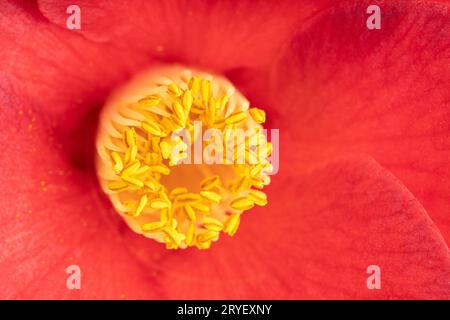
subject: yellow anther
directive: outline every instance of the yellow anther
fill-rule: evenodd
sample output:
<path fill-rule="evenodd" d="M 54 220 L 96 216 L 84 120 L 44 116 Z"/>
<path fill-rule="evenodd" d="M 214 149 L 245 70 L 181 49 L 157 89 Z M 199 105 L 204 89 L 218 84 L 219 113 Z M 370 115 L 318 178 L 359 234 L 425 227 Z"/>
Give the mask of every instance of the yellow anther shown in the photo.
<path fill-rule="evenodd" d="M 166 166 L 162 164 L 158 165 L 150 165 L 149 167 L 150 171 L 157 173 L 159 173 L 165 175 L 169 175 L 170 173 L 170 169 Z"/>
<path fill-rule="evenodd" d="M 129 185 L 126 183 L 122 181 L 113 181 L 108 183 L 108 189 L 110 189 L 112 191 L 121 191 L 127 189 Z"/>
<path fill-rule="evenodd" d="M 184 110 L 187 112 L 189 112 L 192 106 L 193 102 L 193 98 L 192 93 L 190 90 L 186 90 L 183 95 L 183 99 L 182 99 Z"/>
<path fill-rule="evenodd" d="M 178 188 L 174 188 L 170 193 L 169 196 L 170 198 L 174 198 L 179 195 L 182 194 L 188 193 L 188 189 L 184 187 L 176 187 Z"/>
<path fill-rule="evenodd" d="M 211 176 L 203 179 L 200 184 L 200 188 L 203 190 L 210 190 L 221 185 L 220 177 L 216 175 L 215 176 Z"/>
<path fill-rule="evenodd" d="M 198 242 L 196 243 L 196 247 L 201 250 L 208 249 L 210 248 L 211 244 L 212 241 L 206 241 L 204 242 Z"/>
<path fill-rule="evenodd" d="M 199 194 L 191 193 L 185 193 L 183 194 L 179 194 L 176 198 L 177 201 L 197 201 L 201 199 L 201 196 Z"/>
<path fill-rule="evenodd" d="M 265 122 L 266 120 L 266 115 L 264 111 L 258 108 L 251 108 L 250 107 L 249 112 L 251 116 L 254 121 L 261 124 Z"/>
<path fill-rule="evenodd" d="M 144 185 L 144 184 L 141 180 L 124 175 L 121 176 L 121 177 L 124 181 L 128 182 L 133 185 L 139 187 L 143 187 Z"/>
<path fill-rule="evenodd" d="M 201 100 L 197 99 L 199 100 L 194 100 L 194 104 L 192 106 L 190 111 L 195 114 L 200 115 L 206 110 L 206 108 L 201 101 Z"/>
<path fill-rule="evenodd" d="M 200 79 L 197 77 L 193 77 L 190 82 L 190 87 L 192 91 L 192 95 L 195 96 L 197 96 L 199 94 L 200 90 L 201 82 L 200 84 Z"/>
<path fill-rule="evenodd" d="M 201 212 L 205 213 L 209 213 L 210 211 L 210 207 L 204 204 L 196 202 L 190 204 L 193 208 Z"/>
<path fill-rule="evenodd" d="M 228 218 L 224 228 L 223 231 L 227 233 L 228 235 L 233 236 L 236 232 L 239 226 L 240 222 L 240 218 L 241 214 L 237 213 L 233 214 Z"/>
<path fill-rule="evenodd" d="M 117 152 L 111 152 L 111 156 L 114 162 L 114 170 L 116 173 L 120 173 L 123 169 L 123 164 L 122 160 L 120 156 Z"/>
<path fill-rule="evenodd" d="M 146 194 L 142 195 L 140 199 L 137 207 L 134 213 L 134 216 L 138 216 L 140 215 L 147 204 L 148 202 L 148 198 Z"/>
<path fill-rule="evenodd" d="M 267 152 L 267 156 L 270 156 L 271 155 L 273 150 L 273 146 L 271 142 L 269 142 L 266 144 Z"/>
<path fill-rule="evenodd" d="M 186 120 L 187 115 L 187 111 L 185 110 L 180 102 L 176 101 L 172 104 L 172 108 L 177 118 L 180 122 L 179 123 L 183 125 Z"/>
<path fill-rule="evenodd" d="M 250 175 L 254 177 L 259 175 L 264 166 L 262 163 L 259 163 L 253 167 L 250 171 Z"/>
<path fill-rule="evenodd" d="M 144 98 L 137 101 L 143 106 L 146 107 L 156 106 L 160 104 L 161 99 L 156 96 L 148 96 Z"/>
<path fill-rule="evenodd" d="M 150 167 L 146 165 L 144 165 L 140 167 L 134 172 L 134 175 L 138 176 L 143 175 L 150 170 Z"/>
<path fill-rule="evenodd" d="M 143 129 L 150 134 L 155 136 L 158 137 L 165 137 L 167 134 L 164 132 L 162 130 L 158 125 L 157 123 L 149 119 L 150 120 L 146 122 L 142 122 L 142 129 Z"/>
<path fill-rule="evenodd" d="M 171 204 L 164 199 L 157 198 L 159 199 L 154 199 L 150 201 L 149 206 L 153 209 L 164 209 L 169 207 L 169 205 Z"/>
<path fill-rule="evenodd" d="M 208 80 L 202 80 L 201 83 L 201 94 L 203 102 L 206 104 L 208 103 L 210 98 L 211 92 L 211 82 Z"/>
<path fill-rule="evenodd" d="M 200 195 L 206 199 L 216 203 L 219 203 L 221 199 L 221 196 L 219 194 L 212 191 L 202 191 L 201 190 Z"/>
<path fill-rule="evenodd" d="M 194 223 L 190 223 L 188 229 L 186 237 L 186 243 L 188 246 L 192 246 L 194 244 L 195 236 L 195 225 Z"/>
<path fill-rule="evenodd" d="M 222 230 L 224 226 L 222 222 L 214 218 L 210 217 L 205 217 L 204 219 L 203 217 L 202 223 L 205 228 L 212 231 L 218 232 Z"/>
<path fill-rule="evenodd" d="M 169 94 L 170 94 L 176 97 L 179 97 L 182 93 L 181 89 L 174 83 L 173 83 L 168 86 L 168 90 Z"/>
<path fill-rule="evenodd" d="M 154 179 L 150 178 L 146 178 L 149 180 L 144 181 L 144 185 L 150 189 L 150 190 L 154 192 L 158 191 L 158 190 L 160 186 L 158 182 Z"/>
<path fill-rule="evenodd" d="M 154 153 L 159 153 L 161 151 L 160 146 L 161 138 L 159 137 L 152 137 L 150 142 L 151 148 Z"/>
<path fill-rule="evenodd" d="M 140 166 L 140 162 L 137 160 L 135 161 L 122 171 L 122 176 L 127 176 L 134 175 L 137 170 L 138 170 Z"/>
<path fill-rule="evenodd" d="M 232 201 L 230 205 L 233 209 L 238 210 L 247 210 L 251 209 L 254 205 L 254 202 L 250 199 L 245 197 L 241 197 Z"/>
<path fill-rule="evenodd" d="M 129 148 L 129 161 L 133 162 L 136 161 L 137 151 L 138 153 L 138 147 L 135 145 L 134 145 Z"/>
<path fill-rule="evenodd" d="M 265 206 L 267 203 L 267 196 L 264 192 L 257 190 L 252 189 L 252 190 L 249 191 L 248 198 L 252 200 L 255 204 L 261 206 Z"/>
<path fill-rule="evenodd" d="M 152 222 L 144 224 L 141 227 L 142 231 L 147 232 L 153 232 L 161 230 L 165 225 L 165 222 L 161 221 L 155 221 L 157 222 Z"/>
<path fill-rule="evenodd" d="M 246 112 L 240 111 L 232 114 L 228 117 L 225 120 L 225 124 L 237 124 L 245 120 L 246 120 L 247 116 Z"/>
<path fill-rule="evenodd" d="M 219 109 L 220 111 L 224 111 L 227 104 L 229 100 L 229 97 L 227 95 L 223 96 L 220 100 Z"/>
<path fill-rule="evenodd" d="M 197 241 L 200 242 L 206 242 L 215 239 L 218 235 L 219 233 L 215 231 L 208 230 L 208 231 L 201 233 L 197 236 Z"/>
<path fill-rule="evenodd" d="M 171 145 L 166 141 L 162 141 L 160 144 L 160 148 L 163 160 L 164 159 L 168 159 L 171 153 L 172 149 Z"/>
<path fill-rule="evenodd" d="M 211 97 L 208 108 L 207 107 L 205 115 L 207 124 L 212 127 L 214 125 L 216 118 L 216 107 L 215 100 L 212 98 Z"/>
<path fill-rule="evenodd" d="M 125 141 L 128 147 L 132 147 L 132 146 L 136 145 L 137 137 L 136 138 L 136 133 L 134 128 L 129 129 L 125 130 Z"/>
<path fill-rule="evenodd" d="M 185 236 L 179 233 L 174 229 L 170 227 L 167 227 L 163 228 L 163 230 L 164 234 L 165 233 L 172 243 L 176 245 L 177 247 L 180 245 L 181 241 L 185 239 Z"/>
<path fill-rule="evenodd" d="M 170 219 L 172 219 L 171 213 L 173 212 L 168 208 L 165 208 L 160 210 L 160 221 L 165 223 L 163 224 L 166 225 Z"/>
<path fill-rule="evenodd" d="M 196 216 L 195 212 L 192 207 L 188 204 L 187 203 L 184 207 L 185 212 L 189 219 L 193 222 L 197 221 L 196 220 Z"/>

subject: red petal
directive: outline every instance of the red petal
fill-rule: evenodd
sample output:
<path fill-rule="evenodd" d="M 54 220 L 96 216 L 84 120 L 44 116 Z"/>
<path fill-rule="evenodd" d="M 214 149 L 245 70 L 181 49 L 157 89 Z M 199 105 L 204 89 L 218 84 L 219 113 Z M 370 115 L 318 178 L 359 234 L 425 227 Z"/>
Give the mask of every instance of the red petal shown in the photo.
<path fill-rule="evenodd" d="M 86 112 L 99 107 L 113 87 L 123 82 L 138 70 L 148 67 L 152 62 L 144 52 L 136 52 L 132 57 L 126 52 L 104 45 L 100 45 L 89 42 L 73 32 L 56 27 L 43 18 L 39 11 L 30 6 L 25 9 L 3 1 L 0 5 L 0 44 L 9 50 L 0 50 L 0 70 L 18 84 L 23 91 L 33 98 L 33 102 L 40 105 L 39 110 L 47 116 L 67 123 L 75 115 L 76 121 Z M 69 112 L 71 117 L 66 116 Z"/>
<path fill-rule="evenodd" d="M 275 299 L 292 298 L 450 298 L 450 255 L 443 239 L 423 208 L 410 192 L 395 178 L 371 159 L 355 157 L 333 163 L 303 179 L 293 178 L 283 181 L 274 179 L 268 207 L 256 209 L 244 215 L 240 229 L 234 238 L 223 237 L 208 251 L 189 250 L 175 253 L 160 261 L 160 280 L 167 293 L 167 298 Z M 368 290 L 366 283 L 369 276 L 365 270 L 371 265 L 378 265 L 381 269 L 381 290 Z"/>
<path fill-rule="evenodd" d="M 299 31 L 277 63 L 272 84 L 268 91 L 273 92 L 269 104 L 279 107 L 275 111 L 275 121 L 277 126 L 284 129 L 284 137 L 291 140 L 298 152 L 285 152 L 295 165 L 283 170 L 302 170 L 314 168 L 318 163 L 353 152 L 368 153 L 397 176 L 424 206 L 446 238 L 450 241 L 450 78 L 450 8 L 448 4 L 410 1 L 392 2 L 379 2 L 382 14 L 381 30 L 367 30 L 366 25 L 366 9 L 373 1 L 353 2 L 348 1 L 318 15 Z"/>
<path fill-rule="evenodd" d="M 44 117 L 40 117 L 32 101 L 26 99 L 22 93 L 12 86 L 8 78 L 1 77 L 0 82 L 2 89 L 0 96 L 3 105 L 9 108 L 1 108 L 0 125 L 2 127 L 0 165 L 2 172 L 0 179 L 2 187 L 0 223 L 2 227 L 0 232 L 1 244 L 0 270 L 1 298 L 158 298 L 161 290 L 155 283 L 155 277 L 146 269 L 141 268 L 136 259 L 123 244 L 123 237 L 120 233 L 128 230 L 99 193 L 95 174 L 90 171 L 80 171 L 67 161 L 67 155 L 59 137 L 54 134 L 52 127 Z M 65 282 L 69 276 L 65 271 L 69 265 L 78 265 L 81 269 L 81 290 L 68 290 Z M 152 242 L 148 241 L 146 246 L 147 250 L 152 250 Z"/>
<path fill-rule="evenodd" d="M 183 62 L 187 64 L 199 65 L 219 71 L 244 65 L 258 65 L 272 62 L 272 58 L 280 46 L 291 34 L 299 21 L 309 16 L 319 8 L 331 1 L 327 0 L 264 1 L 256 3 L 252 1 L 223 1 L 219 2 L 203 1 L 135 1 L 128 3 L 121 1 L 87 1 L 81 0 L 76 3 L 81 8 L 82 27 L 79 32 L 84 36 L 93 40 L 111 43 L 114 47 L 118 47 L 129 52 L 142 51 L 167 61 Z M 65 29 L 68 15 L 66 9 L 73 1 L 39 0 L 39 7 L 43 14 L 51 21 Z"/>

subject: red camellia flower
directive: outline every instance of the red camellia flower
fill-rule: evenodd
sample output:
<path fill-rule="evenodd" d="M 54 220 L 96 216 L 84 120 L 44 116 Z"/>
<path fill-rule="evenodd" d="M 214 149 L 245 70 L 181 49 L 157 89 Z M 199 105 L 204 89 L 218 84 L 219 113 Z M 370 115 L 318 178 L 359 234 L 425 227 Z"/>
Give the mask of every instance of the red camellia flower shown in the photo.
<path fill-rule="evenodd" d="M 281 1 L 70 1 L 1 1 L 0 5 L 0 52 L 1 194 L 0 297 L 5 299 L 124 299 L 449 299 L 450 295 L 450 73 L 450 1 Z M 181 66 L 230 80 L 222 89 L 236 87 L 253 105 L 266 111 L 265 128 L 280 129 L 280 168 L 264 191 L 268 197 L 267 205 L 254 207 L 242 215 L 239 229 L 233 237 L 223 236 L 210 247 L 210 237 L 198 240 L 193 248 L 174 250 L 134 232 L 102 190 L 98 163 L 99 137 L 103 123 L 109 119 L 105 106 L 111 94 L 143 72 L 157 73 L 170 66 Z M 174 99 L 190 106 L 197 104 L 193 77 L 187 79 L 185 88 L 173 86 L 155 98 L 141 97 L 151 105 L 155 99 Z M 170 226 L 159 240 L 172 249 L 195 241 Z M 122 172 L 123 161 L 133 159 L 132 130 L 123 159 L 118 149 L 114 168 Z M 371 4 L 381 8 L 381 26 L 372 30 L 367 24 Z M 71 265 L 81 269 L 80 289 L 69 288 L 66 282 Z M 80 28 L 68 28 L 69 6 L 75 4 L 79 7 Z M 230 221 L 209 220 L 211 230 L 222 229 L 233 236 Z M 140 199 L 141 209 L 133 209 L 137 217 L 148 202 L 162 210 L 165 205 L 145 197 Z M 146 131 L 162 135 L 157 124 L 149 123 Z M 184 109 L 174 106 L 174 114 L 182 120 Z M 264 113 L 254 108 L 254 119 L 263 119 Z M 216 192 L 202 194 L 214 203 Z"/>

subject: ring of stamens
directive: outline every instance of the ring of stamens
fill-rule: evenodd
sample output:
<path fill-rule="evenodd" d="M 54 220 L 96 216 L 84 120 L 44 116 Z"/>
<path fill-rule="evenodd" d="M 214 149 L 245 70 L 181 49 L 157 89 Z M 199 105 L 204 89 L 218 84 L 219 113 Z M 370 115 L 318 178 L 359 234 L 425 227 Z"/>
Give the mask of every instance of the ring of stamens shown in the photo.
<path fill-rule="evenodd" d="M 272 169 L 268 158 L 271 152 L 271 147 L 261 129 L 265 119 L 265 113 L 259 108 L 249 108 L 249 103 L 225 78 L 176 66 L 161 68 L 144 74 L 132 81 L 109 99 L 102 111 L 97 139 L 97 171 L 102 188 L 118 212 L 135 232 L 164 243 L 168 249 L 186 248 L 192 246 L 202 249 L 209 248 L 212 242 L 218 240 L 221 231 L 233 237 L 239 227 L 241 214 L 257 205 L 262 206 L 267 205 L 267 196 L 260 190 L 271 182 L 268 175 Z M 233 130 L 242 129 L 253 133 L 225 155 L 220 155 L 222 165 L 213 167 L 206 164 L 187 165 L 182 162 L 190 157 L 190 151 L 197 140 L 201 138 L 202 151 L 211 145 L 213 141 L 204 141 L 195 131 L 195 123 L 201 123 L 202 130 L 214 129 L 224 134 L 224 150 L 228 147 L 227 142 L 235 137 L 226 135 Z M 200 176 L 198 182 L 176 177 L 176 170 L 198 171 Z M 173 135 L 182 130 L 187 133 L 187 141 Z M 238 161 L 238 150 L 244 150 L 244 158 Z"/>

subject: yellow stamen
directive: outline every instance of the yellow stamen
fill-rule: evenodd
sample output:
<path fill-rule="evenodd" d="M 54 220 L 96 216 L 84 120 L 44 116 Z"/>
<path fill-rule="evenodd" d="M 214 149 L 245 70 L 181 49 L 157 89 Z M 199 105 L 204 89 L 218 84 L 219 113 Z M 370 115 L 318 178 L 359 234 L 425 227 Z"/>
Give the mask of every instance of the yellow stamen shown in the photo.
<path fill-rule="evenodd" d="M 210 190 L 221 185 L 220 178 L 220 177 L 216 175 L 214 176 L 208 177 L 202 180 L 200 184 L 201 189 L 204 190 Z"/>
<path fill-rule="evenodd" d="M 263 110 L 256 108 L 251 108 L 250 107 L 249 112 L 252 118 L 255 122 L 260 123 L 260 124 L 265 122 L 266 118 L 265 112 Z"/>
<path fill-rule="evenodd" d="M 234 113 L 227 118 L 225 120 L 225 124 L 236 124 L 245 120 L 247 117 L 246 113 L 242 111 L 241 111 Z"/>
<path fill-rule="evenodd" d="M 166 200 L 162 199 L 154 199 L 150 201 L 150 204 L 149 204 L 152 209 L 164 209 L 169 207 L 169 203 Z"/>
<path fill-rule="evenodd" d="M 161 99 L 156 96 L 150 96 L 143 98 L 138 101 L 141 105 L 145 107 L 156 106 L 160 104 Z"/>
<path fill-rule="evenodd" d="M 219 203 L 221 199 L 221 196 L 218 194 L 214 192 L 210 191 L 201 191 L 200 194 L 202 196 L 206 199 L 216 203 Z"/>
<path fill-rule="evenodd" d="M 164 243 L 168 249 L 183 249 L 189 247 L 208 249 L 223 233 L 232 236 L 238 231 L 242 214 L 256 205 L 263 206 L 267 204 L 267 196 L 261 189 L 271 182 L 268 173 L 271 167 L 267 159 L 271 154 L 273 147 L 262 133 L 262 124 L 266 119 L 266 113 L 259 108 L 249 107 L 249 103 L 225 78 L 179 67 L 158 69 L 138 78 L 125 87 L 118 99 L 114 94 L 102 112 L 97 140 L 98 152 L 97 161 L 98 175 L 101 185 L 123 218 L 135 232 Z M 211 128 L 223 134 L 223 151 L 230 151 L 230 155 L 217 155 L 223 162 L 218 166 L 211 166 L 207 163 L 184 165 L 184 160 L 192 158 L 194 143 L 199 140 L 204 151 L 210 146 L 213 140 L 203 141 L 202 134 L 194 129 L 199 121 L 202 133 Z M 236 129 L 255 131 L 237 144 L 236 149 L 230 149 L 227 143 L 236 138 L 230 132 Z M 213 160 L 219 150 L 207 155 L 203 154 L 203 160 Z M 187 133 L 182 138 L 178 133 Z M 238 154 L 241 146 L 243 153 Z"/>
<path fill-rule="evenodd" d="M 244 197 L 240 198 L 239 198 L 232 201 L 230 205 L 233 209 L 238 210 L 247 210 L 251 209 L 254 205 L 254 202 L 248 198 Z"/>
<path fill-rule="evenodd" d="M 120 191 L 126 189 L 128 186 L 128 184 L 121 181 L 113 181 L 108 183 L 108 188 L 113 191 Z"/>
<path fill-rule="evenodd" d="M 114 170 L 116 173 L 120 173 L 123 169 L 123 163 L 121 158 L 117 152 L 111 152 L 111 156 L 114 162 Z"/>
<path fill-rule="evenodd" d="M 165 222 L 161 221 L 155 221 L 157 222 L 152 222 L 141 225 L 143 226 L 141 227 L 144 232 L 153 232 L 161 229 L 165 226 Z"/>
<path fill-rule="evenodd" d="M 142 212 L 146 205 L 147 205 L 148 199 L 147 195 L 142 195 L 140 199 L 137 207 L 134 213 L 134 216 L 139 216 Z"/>
<path fill-rule="evenodd" d="M 157 123 L 152 120 L 149 119 L 147 122 L 143 122 L 142 124 L 142 128 L 147 132 L 157 137 L 164 137 L 168 134 L 165 134 Z"/>
<path fill-rule="evenodd" d="M 240 222 L 240 218 L 241 214 L 235 213 L 237 214 L 232 214 L 228 219 L 225 226 L 224 230 L 228 235 L 233 236 L 236 232 L 239 226 Z"/>
<path fill-rule="evenodd" d="M 184 211 L 185 209 L 186 214 L 190 220 L 194 222 L 196 221 L 196 217 L 195 212 L 192 207 L 188 204 L 184 206 Z"/>
<path fill-rule="evenodd" d="M 213 231 L 218 232 L 222 230 L 224 225 L 223 224 L 222 222 L 214 218 L 209 217 L 205 217 L 202 222 L 206 229 Z"/>

